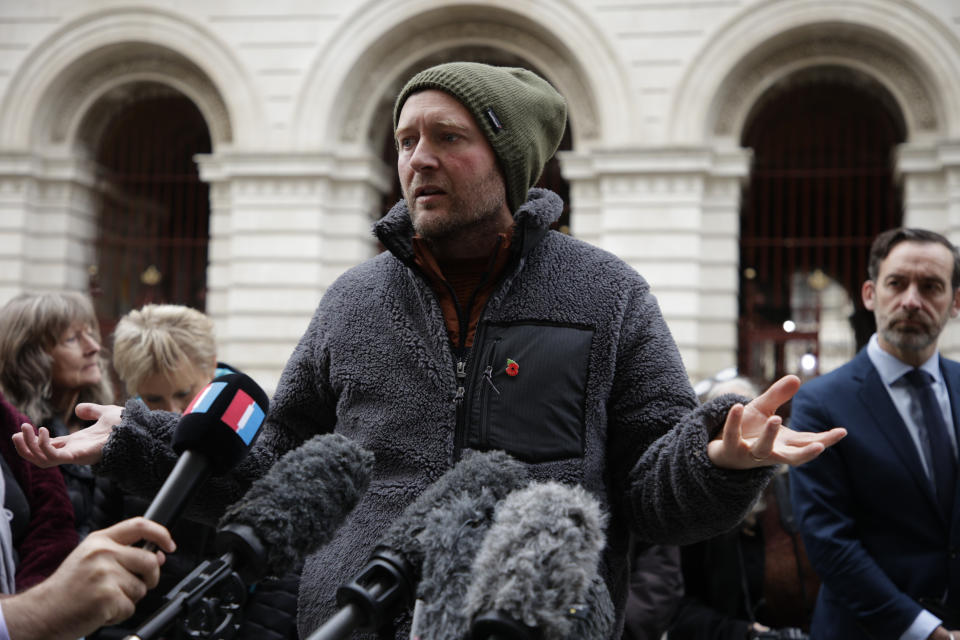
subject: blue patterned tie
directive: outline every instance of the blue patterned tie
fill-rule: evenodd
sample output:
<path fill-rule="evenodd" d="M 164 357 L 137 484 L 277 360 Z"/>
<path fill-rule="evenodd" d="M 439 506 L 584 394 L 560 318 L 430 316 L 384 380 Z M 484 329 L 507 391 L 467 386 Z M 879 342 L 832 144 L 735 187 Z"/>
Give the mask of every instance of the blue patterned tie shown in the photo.
<path fill-rule="evenodd" d="M 928 462 L 932 468 L 933 479 L 940 505 L 949 523 L 952 510 L 957 478 L 957 462 L 940 406 L 931 385 L 933 378 L 928 372 L 915 368 L 903 376 L 915 390 L 915 397 L 921 406 L 924 424 L 930 448 L 930 458 Z"/>

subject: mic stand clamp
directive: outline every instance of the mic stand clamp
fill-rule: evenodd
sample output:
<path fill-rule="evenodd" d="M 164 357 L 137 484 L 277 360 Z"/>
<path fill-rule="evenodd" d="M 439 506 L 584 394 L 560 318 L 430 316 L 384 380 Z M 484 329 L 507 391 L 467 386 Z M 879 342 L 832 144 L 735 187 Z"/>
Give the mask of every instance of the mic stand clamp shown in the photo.
<path fill-rule="evenodd" d="M 356 578 L 338 589 L 336 595 L 337 603 L 341 608 L 337 613 L 309 636 L 306 640 L 344 640 L 356 630 L 367 631 L 376 631 L 392 620 L 398 611 L 398 605 L 413 606 L 413 587 L 418 579 L 413 573 L 413 567 L 402 556 L 380 546 L 374 552 L 369 562 Z"/>
<path fill-rule="evenodd" d="M 164 596 L 165 604 L 159 609 L 132 634 L 123 640 L 154 640 L 175 622 L 179 620 L 181 628 L 188 638 L 219 640 L 230 640 L 236 636 L 241 622 L 241 609 L 247 595 L 247 589 L 237 572 L 231 568 L 229 554 L 225 554 L 219 558 L 203 562 Z"/>
<path fill-rule="evenodd" d="M 227 549 L 219 558 L 204 561 L 185 577 L 164 596 L 164 604 L 134 633 L 123 640 L 154 640 L 175 621 L 180 620 L 180 626 L 188 638 L 219 640 L 230 640 L 237 635 L 242 619 L 242 607 L 248 595 L 248 585 L 265 572 L 265 550 L 251 528 L 245 525 L 228 525 L 218 531 L 216 543 L 221 552 Z"/>

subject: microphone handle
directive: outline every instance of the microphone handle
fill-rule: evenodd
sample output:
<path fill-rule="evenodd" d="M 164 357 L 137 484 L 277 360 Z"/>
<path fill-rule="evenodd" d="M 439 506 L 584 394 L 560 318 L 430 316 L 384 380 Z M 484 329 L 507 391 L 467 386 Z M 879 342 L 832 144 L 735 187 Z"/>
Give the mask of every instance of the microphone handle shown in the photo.
<path fill-rule="evenodd" d="M 320 627 L 309 636 L 306 640 L 342 640 L 348 637 L 355 630 L 365 622 L 365 617 L 361 608 L 352 603 L 343 607 Z"/>
<path fill-rule="evenodd" d="M 181 454 L 172 470 L 145 512 L 144 517 L 168 528 L 178 519 L 199 488 L 210 474 L 211 465 L 206 455 L 188 449 Z M 157 551 L 157 546 L 151 542 L 143 542 L 140 546 L 149 551 Z"/>
<path fill-rule="evenodd" d="M 150 640 L 157 637 L 181 615 L 184 604 L 188 594 L 182 593 L 177 595 L 175 599 L 171 600 L 154 614 L 153 616 L 137 629 L 135 633 L 125 637 L 124 640 Z"/>
<path fill-rule="evenodd" d="M 309 636 L 306 640 L 344 640 L 354 631 L 366 625 L 369 621 L 370 616 L 368 611 L 354 603 L 348 603 Z M 387 588 L 382 584 L 378 582 L 370 585 L 369 592 L 371 600 L 375 600 Z"/>
<path fill-rule="evenodd" d="M 194 493 L 210 474 L 210 462 L 206 455 L 188 449 L 181 454 L 171 472 L 145 512 L 144 517 L 167 527 L 176 521 L 192 498 Z"/>

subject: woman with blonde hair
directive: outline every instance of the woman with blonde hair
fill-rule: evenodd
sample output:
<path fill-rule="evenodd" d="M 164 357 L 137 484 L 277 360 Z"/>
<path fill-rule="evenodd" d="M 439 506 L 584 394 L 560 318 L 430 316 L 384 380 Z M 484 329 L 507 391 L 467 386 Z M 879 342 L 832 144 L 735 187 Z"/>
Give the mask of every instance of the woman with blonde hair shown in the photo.
<path fill-rule="evenodd" d="M 163 410 L 181 413 L 193 398 L 210 380 L 219 375 L 212 319 L 201 312 L 189 307 L 170 304 L 149 304 L 122 317 L 114 330 L 113 355 L 114 367 L 129 396 L 139 396 L 151 410 Z"/>
<path fill-rule="evenodd" d="M 17 431 L 24 417 L 11 412 L 15 408 L 35 425 L 42 425 L 54 436 L 66 435 L 85 427 L 83 419 L 74 412 L 79 402 L 105 403 L 113 400 L 99 339 L 99 326 L 90 300 L 82 294 L 74 292 L 52 292 L 37 294 L 22 294 L 8 301 L 0 310 L 0 389 L 12 408 L 4 413 L 4 422 Z M 27 496 L 26 506 L 20 503 L 21 523 L 25 517 L 31 520 L 49 511 L 47 518 L 60 513 L 60 508 L 52 505 L 62 504 L 64 480 L 69 498 L 66 509 L 70 527 L 69 536 L 64 531 L 24 534 L 27 546 L 45 536 L 61 550 L 69 551 L 78 539 L 90 531 L 93 512 L 94 476 L 86 465 L 65 465 L 61 467 L 62 480 L 41 475 L 36 468 L 22 469 L 23 460 L 9 447 L 1 447 L 4 462 Z M 43 570 L 55 568 L 59 560 Z M 64 521 L 57 515 L 56 522 Z"/>
<path fill-rule="evenodd" d="M 217 362 L 213 321 L 203 313 L 187 306 L 168 304 L 149 304 L 129 312 L 120 319 L 113 333 L 113 365 L 129 396 L 141 400 L 149 409 L 182 413 L 194 397 L 215 377 L 236 372 L 230 366 Z M 97 638 L 127 637 L 145 618 L 163 604 L 162 596 L 200 562 L 215 553 L 214 528 L 182 517 L 170 530 L 178 543 L 178 553 L 167 558 L 159 586 L 140 602 L 133 617 L 117 626 L 104 629 Z M 292 640 L 297 637 L 295 623 L 299 572 L 291 572 L 284 576 L 261 581 L 243 607 L 243 622 L 238 632 L 238 640 Z M 146 502 L 126 493 L 113 483 L 101 482 L 99 502 L 106 522 L 118 521 L 144 512 Z M 119 511 L 106 511 L 119 506 Z"/>

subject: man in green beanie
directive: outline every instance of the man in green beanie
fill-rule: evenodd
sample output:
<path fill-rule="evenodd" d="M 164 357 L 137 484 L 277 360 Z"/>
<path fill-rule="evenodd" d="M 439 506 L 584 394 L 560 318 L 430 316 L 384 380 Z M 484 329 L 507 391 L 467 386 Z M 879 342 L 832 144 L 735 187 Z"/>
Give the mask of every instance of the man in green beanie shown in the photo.
<path fill-rule="evenodd" d="M 794 393 L 800 381 L 788 377 L 745 406 L 729 395 L 699 407 L 675 344 L 646 281 L 616 256 L 551 229 L 564 207 L 557 194 L 532 187 L 559 144 L 566 122 L 566 103 L 548 82 L 527 70 L 456 61 L 416 73 L 399 94 L 394 111 L 399 176 L 404 196 L 373 228 L 387 251 L 347 271 L 328 289 L 279 382 L 266 423 L 252 451 L 222 486 L 245 487 L 280 455 L 319 433 L 338 431 L 375 453 L 376 463 L 368 491 L 336 537 L 306 561 L 300 584 L 298 627 L 305 638 L 337 612 L 336 589 L 355 578 L 386 529 L 413 500 L 471 450 L 503 450 L 527 465 L 530 478 L 583 485 L 610 514 L 600 571 L 615 609 L 609 620 L 590 621 L 609 638 L 619 637 L 626 593 L 628 536 L 632 530 L 643 542 L 684 543 L 711 536 L 737 525 L 771 475 L 770 464 L 802 464 L 842 437 L 842 430 L 800 436 L 782 426 L 774 411 Z M 116 477 L 143 476 L 144 470 L 162 468 L 155 449 L 125 445 L 122 433 L 149 430 L 158 441 L 173 427 L 155 416 L 140 417 L 129 407 L 104 448 L 84 459 L 100 463 L 97 471 Z M 459 590 L 430 582 L 430 592 L 446 594 L 448 609 L 432 613 L 445 624 L 442 640 L 464 637 L 468 627 Z M 392 632 L 351 636 L 355 638 L 409 637 L 410 617 L 403 614 Z M 461 586 L 470 577 L 451 569 L 422 576 L 425 582 L 448 578 Z M 455 560 L 430 558 L 435 567 Z M 213 486 L 204 498 L 216 505 Z M 423 634 L 442 633 L 428 625 Z M 64 451 L 50 448 L 51 460 Z"/>

